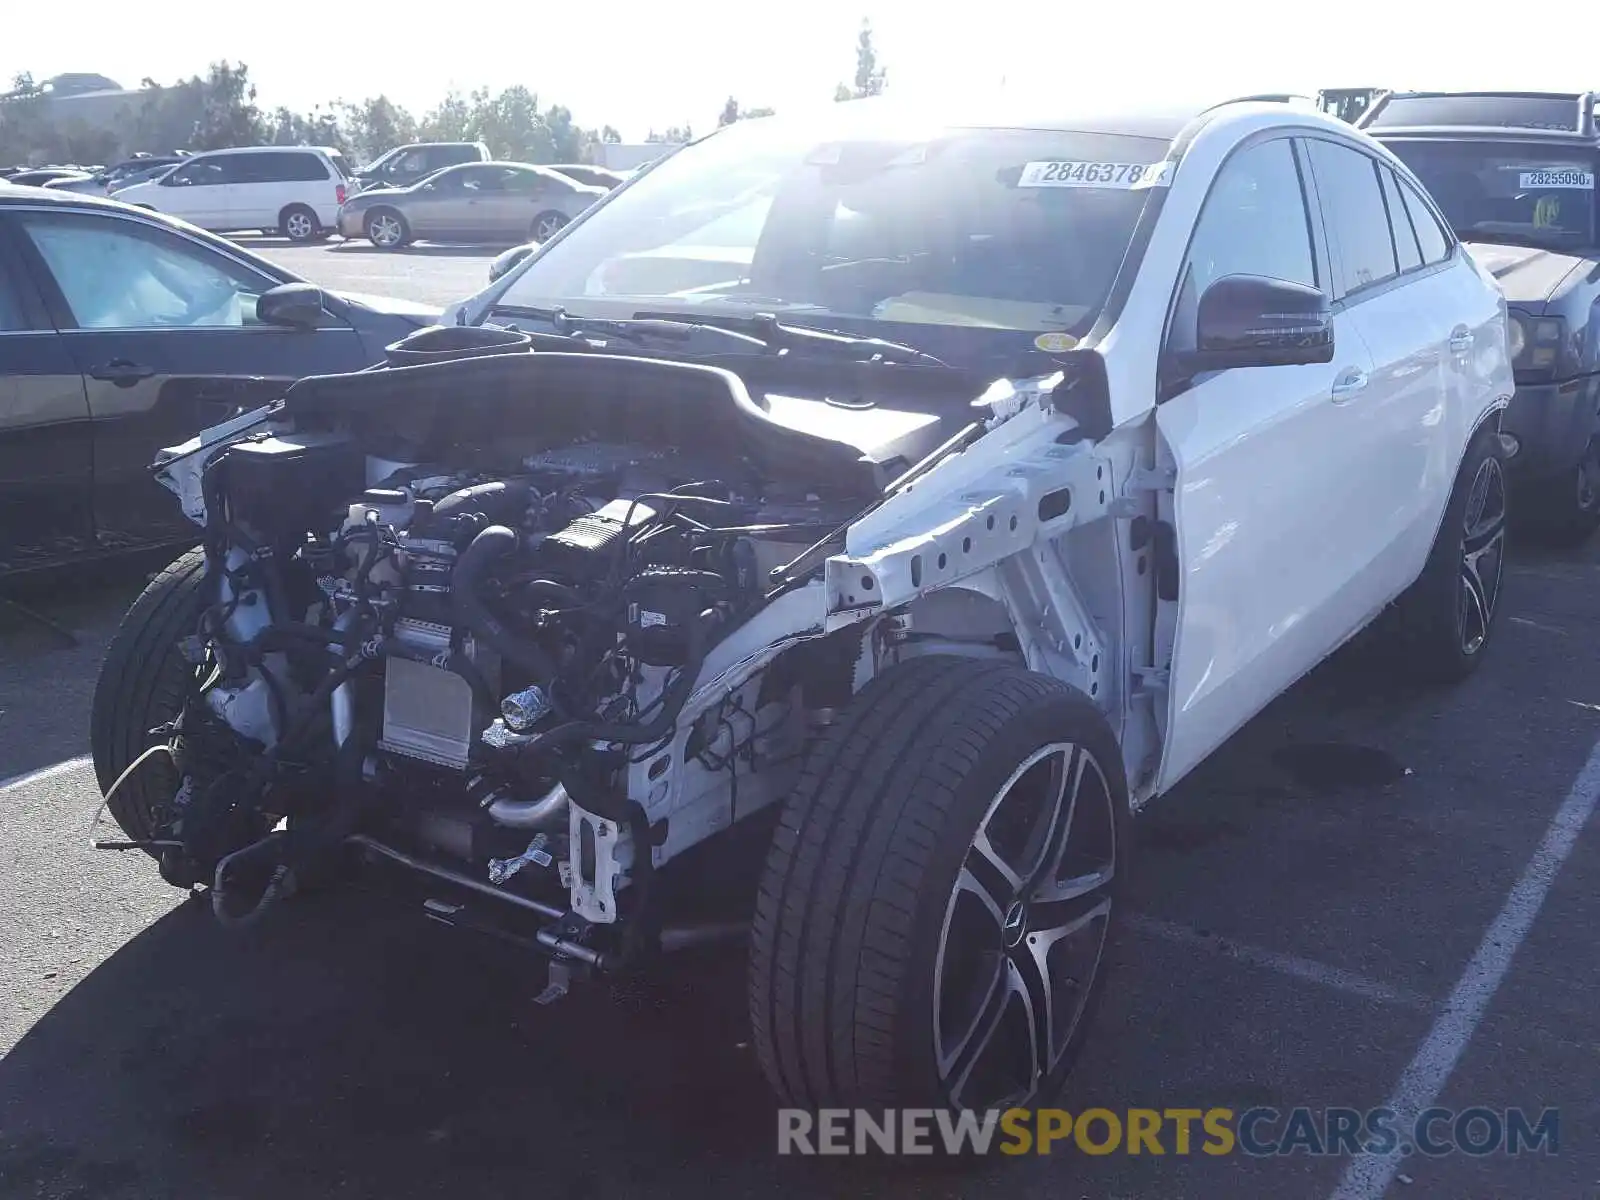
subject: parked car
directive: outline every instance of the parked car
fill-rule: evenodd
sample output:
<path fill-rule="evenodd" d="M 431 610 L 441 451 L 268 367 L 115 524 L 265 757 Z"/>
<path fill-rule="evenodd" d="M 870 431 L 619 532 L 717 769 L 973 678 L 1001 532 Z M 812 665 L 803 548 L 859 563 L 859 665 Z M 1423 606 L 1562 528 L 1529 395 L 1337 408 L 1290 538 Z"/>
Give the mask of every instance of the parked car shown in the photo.
<path fill-rule="evenodd" d="M 105 195 L 106 191 L 102 176 L 84 173 L 79 173 L 51 179 L 40 186 L 50 189 L 90 195 Z"/>
<path fill-rule="evenodd" d="M 576 183 L 551 169 L 528 164 L 489 162 L 448 168 L 407 187 L 357 193 L 346 201 L 338 214 L 338 232 L 345 238 L 365 237 L 381 249 L 399 249 L 415 239 L 475 242 L 544 241 L 608 191 L 604 188 Z"/>
<path fill-rule="evenodd" d="M 58 180 L 77 180 L 91 177 L 85 172 L 71 168 L 42 168 L 18 171 L 6 178 L 6 182 L 18 186 L 42 186 Z"/>
<path fill-rule="evenodd" d="M 227 924 L 259 920 L 308 878 L 330 882 L 362 856 L 424 878 L 429 917 L 503 935 L 552 958 L 548 1002 L 588 973 L 634 968 L 729 929 L 685 920 L 675 896 L 745 906 L 753 1053 L 785 1104 L 807 1108 L 1028 1108 L 1057 1094 L 1085 1042 L 1127 896 L 1131 809 L 1172 787 L 1233 732 L 1342 643 L 1373 622 L 1411 674 L 1458 680 L 1482 663 L 1495 631 L 1505 539 L 1501 411 L 1512 391 L 1505 304 L 1488 272 L 1460 248 L 1411 172 L 1372 139 L 1317 110 L 1245 101 L 1178 116 L 988 113 L 955 96 L 952 116 L 882 98 L 729 125 L 651 168 L 370 372 L 300 381 L 272 406 L 164 450 L 156 470 L 209 541 L 154 581 L 111 642 L 92 708 L 90 746 L 111 813 L 176 886 L 211 885 L 210 910 Z M 688 285 L 619 293 L 607 270 L 619 257 L 678 245 Z M 736 888 L 737 863 L 766 841 L 759 883 Z"/>
<path fill-rule="evenodd" d="M 194 529 L 175 515 L 145 468 L 158 448 L 278 394 L 289 380 L 305 375 L 358 369 L 382 358 L 383 348 L 437 315 L 437 310 L 394 300 L 321 292 L 288 271 L 198 229 L 113 202 L 35 188 L 0 188 L 0 575 L 192 537 Z"/>
<path fill-rule="evenodd" d="M 591 164 L 549 164 L 549 169 L 557 171 L 578 183 L 602 187 L 610 190 L 620 185 L 627 177 L 624 173 Z"/>
<path fill-rule="evenodd" d="M 346 158 L 336 148 L 275 146 L 211 151 L 191 156 L 174 170 L 156 179 L 118 189 L 117 200 L 182 218 L 189 223 L 215 232 L 272 231 L 301 244 L 328 236 L 335 226 L 339 209 L 349 192 Z"/>
<path fill-rule="evenodd" d="M 363 191 L 378 187 L 398 188 L 407 186 L 447 167 L 469 163 L 491 161 L 492 155 L 484 142 L 435 142 L 410 144 L 393 148 L 369 164 L 355 171 L 352 179 L 354 191 Z"/>
<path fill-rule="evenodd" d="M 1597 228 L 1595 178 L 1600 166 L 1600 130 L 1595 119 L 1596 93 L 1393 93 L 1380 97 L 1360 121 L 1361 126 L 1403 160 L 1427 187 L 1466 246 L 1495 276 L 1508 301 L 1517 387 L 1503 424 L 1519 447 L 1510 464 L 1519 507 L 1546 535 L 1572 544 L 1587 539 L 1600 524 L 1600 232 Z"/>
<path fill-rule="evenodd" d="M 178 163 L 163 163 L 140 170 L 126 173 L 107 185 L 107 194 L 114 196 L 123 189 L 143 183 L 158 181 L 177 167 Z"/>

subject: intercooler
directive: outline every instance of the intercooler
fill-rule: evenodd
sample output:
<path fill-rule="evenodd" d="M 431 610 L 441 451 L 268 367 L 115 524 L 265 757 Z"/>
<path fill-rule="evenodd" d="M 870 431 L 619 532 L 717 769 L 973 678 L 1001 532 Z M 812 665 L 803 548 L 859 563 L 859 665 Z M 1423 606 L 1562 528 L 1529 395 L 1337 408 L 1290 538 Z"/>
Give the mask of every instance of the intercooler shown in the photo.
<path fill-rule="evenodd" d="M 446 666 L 452 654 L 452 631 L 449 626 L 405 618 L 396 621 L 394 635 L 401 652 L 388 654 L 385 663 L 383 734 L 379 744 L 385 750 L 455 769 L 466 768 L 476 731 L 488 723 L 493 715 L 480 711 L 471 685 L 464 676 Z M 484 661 L 469 635 L 462 653 L 488 680 L 493 678 L 497 664 Z"/>

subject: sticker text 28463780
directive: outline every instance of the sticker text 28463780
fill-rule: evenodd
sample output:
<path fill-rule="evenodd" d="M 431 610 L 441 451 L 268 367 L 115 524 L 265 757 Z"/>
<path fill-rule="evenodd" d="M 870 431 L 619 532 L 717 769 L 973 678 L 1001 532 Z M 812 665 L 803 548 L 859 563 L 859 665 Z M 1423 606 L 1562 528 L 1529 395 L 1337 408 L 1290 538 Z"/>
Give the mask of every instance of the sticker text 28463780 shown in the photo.
<path fill-rule="evenodd" d="M 1018 188 L 1068 188 L 1081 187 L 1124 190 L 1133 190 L 1165 186 L 1170 182 L 1171 166 L 1170 162 L 1142 163 L 1074 161 L 1035 161 L 1024 164 L 1017 184 Z"/>

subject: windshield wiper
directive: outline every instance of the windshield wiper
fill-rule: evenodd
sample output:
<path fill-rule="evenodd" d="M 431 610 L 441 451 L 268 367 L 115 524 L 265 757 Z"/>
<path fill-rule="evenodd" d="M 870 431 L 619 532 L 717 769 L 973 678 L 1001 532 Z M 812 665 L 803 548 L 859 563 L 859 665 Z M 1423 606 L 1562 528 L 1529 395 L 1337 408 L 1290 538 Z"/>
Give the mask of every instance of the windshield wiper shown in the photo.
<path fill-rule="evenodd" d="M 710 314 L 694 321 L 683 320 L 683 314 L 668 312 L 637 312 L 632 319 L 610 319 L 573 316 L 563 307 L 495 306 L 490 313 L 546 321 L 558 335 L 581 338 L 592 333 L 636 342 L 652 338 L 687 341 L 708 335 L 729 347 L 753 354 L 785 350 L 826 352 L 857 361 L 903 361 L 947 368 L 945 361 L 909 345 L 873 337 L 863 337 L 829 329 L 786 323 L 771 314 L 740 315 Z"/>
<path fill-rule="evenodd" d="M 947 362 L 913 346 L 876 337 L 853 335 L 842 331 L 804 324 L 785 322 L 772 313 L 759 313 L 750 316 L 716 313 L 700 316 L 700 321 L 731 331 L 740 331 L 760 338 L 773 348 L 781 349 L 834 351 L 843 357 L 859 360 L 862 354 L 870 355 L 872 360 L 883 359 L 907 360 L 924 365 L 947 367 Z M 634 315 L 640 319 L 673 319 L 677 314 L 661 312 L 639 312 Z"/>
<path fill-rule="evenodd" d="M 548 308 L 513 306 L 495 306 L 490 313 L 547 321 L 557 335 L 580 339 L 594 335 L 607 336 L 637 342 L 654 338 L 676 341 L 689 341 L 708 334 L 718 342 L 749 353 L 765 353 L 772 348 L 766 340 L 719 326 L 668 318 L 654 319 L 610 319 L 573 316 L 562 306 Z"/>

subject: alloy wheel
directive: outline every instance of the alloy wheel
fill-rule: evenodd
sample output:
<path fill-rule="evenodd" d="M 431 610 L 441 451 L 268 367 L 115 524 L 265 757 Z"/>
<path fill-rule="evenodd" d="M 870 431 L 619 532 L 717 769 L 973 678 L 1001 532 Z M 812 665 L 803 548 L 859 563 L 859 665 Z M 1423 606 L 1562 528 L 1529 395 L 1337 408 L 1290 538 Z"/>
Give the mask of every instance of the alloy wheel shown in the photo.
<path fill-rule="evenodd" d="M 289 238 L 296 241 L 308 239 L 314 234 L 315 230 L 312 220 L 307 214 L 300 212 L 294 212 L 289 215 L 285 222 L 285 230 Z"/>
<path fill-rule="evenodd" d="M 1507 512 L 1505 475 L 1498 458 L 1488 457 L 1480 464 L 1469 493 L 1465 510 L 1459 607 L 1459 623 L 1462 651 L 1469 656 L 1478 653 L 1488 638 L 1502 584 Z"/>
<path fill-rule="evenodd" d="M 550 214 L 539 219 L 535 224 L 533 231 L 533 240 L 540 242 L 547 240 L 562 228 L 566 222 L 563 218 L 555 214 Z"/>
<path fill-rule="evenodd" d="M 368 226 L 369 238 L 376 245 L 386 248 L 398 245 L 403 235 L 398 219 L 386 214 L 380 214 L 370 219 Z"/>
<path fill-rule="evenodd" d="M 1057 1073 L 1071 1045 L 1101 966 L 1110 921 L 1117 850 L 1112 792 L 1096 759 L 1081 745 L 1054 742 L 1032 753 L 1001 787 L 978 826 L 947 905 L 935 965 L 933 1015 L 935 1061 L 940 1083 L 952 1105 L 967 1108 L 1003 1108 L 1025 1103 Z"/>

